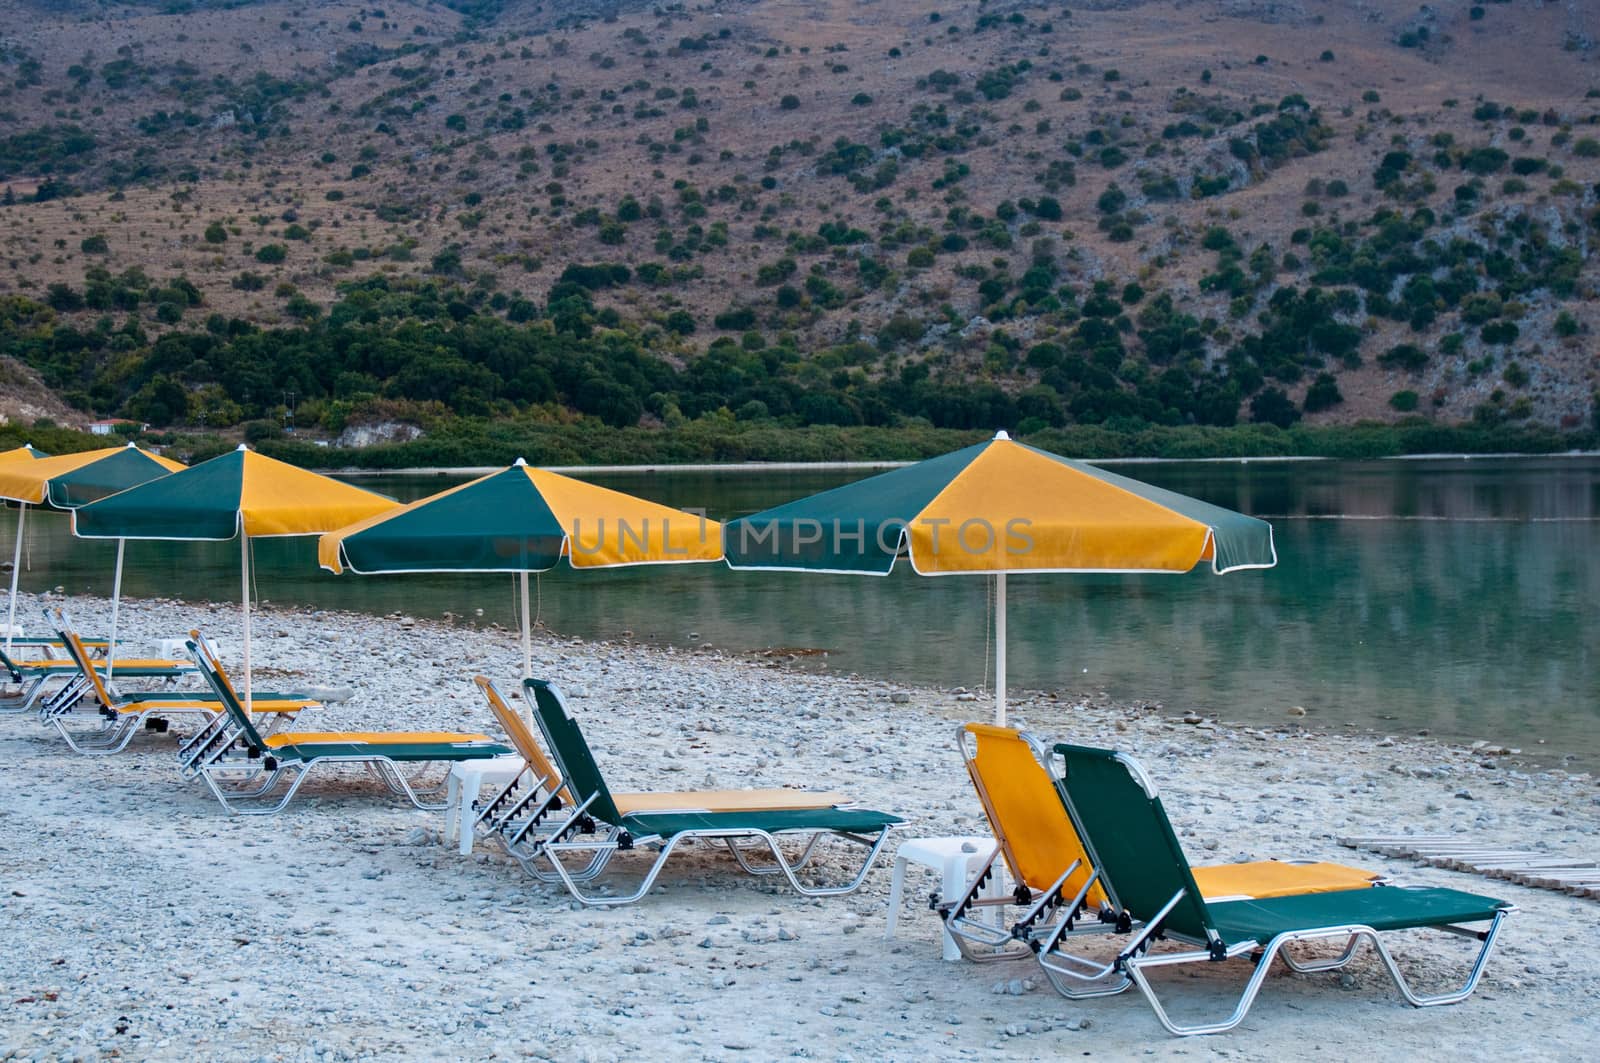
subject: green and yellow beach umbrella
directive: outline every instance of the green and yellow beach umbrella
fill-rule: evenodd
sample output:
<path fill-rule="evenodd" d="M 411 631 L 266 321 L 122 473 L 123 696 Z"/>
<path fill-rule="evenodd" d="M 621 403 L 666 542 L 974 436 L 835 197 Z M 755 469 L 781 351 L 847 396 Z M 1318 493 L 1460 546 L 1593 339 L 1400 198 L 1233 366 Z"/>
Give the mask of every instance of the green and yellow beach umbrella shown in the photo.
<path fill-rule="evenodd" d="M 19 503 L 17 538 L 10 590 L 6 647 L 9 653 L 14 628 L 18 581 L 27 507 L 43 505 L 70 510 L 106 496 L 184 468 L 180 463 L 142 450 L 129 441 L 128 445 L 49 457 L 35 451 L 36 460 L 17 460 L 0 464 L 0 497 Z M 113 591 L 113 610 L 110 639 L 114 647 L 125 544 L 119 541 Z"/>
<path fill-rule="evenodd" d="M 241 586 L 244 628 L 244 668 L 247 709 L 251 687 L 250 539 L 317 535 L 396 508 L 395 500 L 256 453 L 241 445 L 238 449 L 176 473 L 94 502 L 73 512 L 73 533 L 79 537 L 179 541 L 225 541 L 239 536 L 241 547 Z"/>
<path fill-rule="evenodd" d="M 552 569 L 564 559 L 575 569 L 719 561 L 722 557 L 721 525 L 700 516 L 552 472 L 531 467 L 519 458 L 515 465 L 321 537 L 318 563 L 333 573 L 512 573 L 520 576 L 524 673 L 531 676 L 531 639 L 528 575 Z"/>
<path fill-rule="evenodd" d="M 23 446 L 0 451 L 0 464 L 4 464 L 10 461 L 39 459 L 50 456 L 43 452 L 38 450 L 30 444 L 24 444 Z"/>
<path fill-rule="evenodd" d="M 1264 521 L 1021 444 L 1001 432 L 989 441 L 729 522 L 723 527 L 727 562 L 731 568 L 887 575 L 901 556 L 922 576 L 992 574 L 996 584 L 996 721 L 1004 724 L 1006 687 L 1006 575 L 1013 573 L 1180 573 L 1207 562 L 1216 574 L 1276 564 L 1271 526 Z"/>

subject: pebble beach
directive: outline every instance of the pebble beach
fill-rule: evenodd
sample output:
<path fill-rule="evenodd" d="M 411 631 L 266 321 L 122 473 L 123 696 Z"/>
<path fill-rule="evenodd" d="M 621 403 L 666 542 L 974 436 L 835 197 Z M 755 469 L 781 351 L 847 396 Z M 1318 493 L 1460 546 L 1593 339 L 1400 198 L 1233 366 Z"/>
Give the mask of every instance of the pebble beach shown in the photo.
<path fill-rule="evenodd" d="M 1370 951 L 1339 973 L 1272 975 L 1245 1024 L 1227 1035 L 1171 1038 L 1137 992 L 1073 1003 L 1056 995 L 1030 960 L 982 965 L 941 961 L 938 919 L 924 907 L 935 876 L 911 867 L 895 940 L 883 938 L 895 841 L 858 893 L 814 901 L 741 873 L 722 850 L 681 851 L 644 901 L 616 910 L 586 910 L 482 841 L 470 857 L 443 843 L 444 816 L 406 806 L 358 772 L 313 779 L 279 817 L 230 817 L 201 783 L 182 784 L 174 767 L 175 734 L 142 734 L 116 757 L 80 757 L 30 713 L 0 719 L 0 1059 L 234 1059 L 866 1060 L 1102 1058 L 1591 1059 L 1600 1040 L 1600 902 L 1353 851 L 1337 844 L 1345 835 L 1445 834 L 1586 859 L 1600 855 L 1600 789 L 1589 774 L 1509 768 L 1504 759 L 1423 736 L 1352 736 L 1319 731 L 1317 718 L 1286 716 L 1279 727 L 1247 727 L 1191 715 L 1188 706 L 1119 703 L 1095 691 L 1014 691 L 1009 722 L 1044 738 L 1118 747 L 1143 759 L 1195 864 L 1299 856 L 1371 867 L 1398 881 L 1480 892 L 1518 905 L 1477 993 L 1460 1006 L 1408 1008 Z M 989 715 L 984 697 L 819 672 L 775 660 L 537 633 L 533 671 L 561 684 L 614 789 L 659 790 L 797 785 L 835 791 L 906 818 L 899 839 L 989 832 L 954 745 L 959 724 Z M 420 618 L 267 608 L 254 618 L 257 686 L 349 692 L 295 730 L 498 730 L 471 677 L 483 673 L 512 695 L 522 659 L 515 632 Z M 240 667 L 238 606 L 148 599 L 124 602 L 121 621 L 133 651 L 198 626 Z M 1470 942 L 1419 931 L 1391 943 L 1407 975 L 1426 990 L 1460 981 L 1471 955 Z M 1237 960 L 1166 977 L 1175 1011 L 1225 1012 L 1251 970 Z M 75 596 L 68 604 L 80 630 L 99 633 L 109 625 L 109 602 Z M 21 595 L 18 615 L 32 631 L 53 596 Z M 614 871 L 643 867 L 643 856 L 624 853 Z M 825 864 L 838 878 L 853 851 Z"/>

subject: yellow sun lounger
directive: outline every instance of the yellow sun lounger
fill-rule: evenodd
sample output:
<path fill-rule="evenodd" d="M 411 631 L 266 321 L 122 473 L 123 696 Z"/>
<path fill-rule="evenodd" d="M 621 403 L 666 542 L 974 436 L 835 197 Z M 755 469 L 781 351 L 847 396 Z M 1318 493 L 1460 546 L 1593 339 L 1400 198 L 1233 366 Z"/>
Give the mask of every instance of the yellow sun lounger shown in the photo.
<path fill-rule="evenodd" d="M 1031 735 L 1009 728 L 973 723 L 962 727 L 957 738 L 969 776 L 997 841 L 996 851 L 958 899 L 935 905 L 964 956 L 978 962 L 1025 957 L 1029 952 L 1004 947 L 1018 942 L 1035 951 L 1053 985 L 1067 995 L 1083 995 L 1082 987 L 1073 983 L 1087 968 L 1061 946 L 1073 935 L 1131 929 L 1128 921 L 1110 902 L 1047 766 L 1048 753 Z M 1192 868 L 1197 883 L 1207 900 L 1256 899 L 1370 887 L 1382 880 L 1373 872 L 1327 862 L 1272 860 Z M 980 897 L 998 861 L 1003 859 L 1017 888 L 1009 898 Z M 1022 906 L 1022 917 L 1004 929 L 984 920 L 984 910 L 1011 904 Z M 1041 925 L 1054 913 L 1054 925 Z"/>
<path fill-rule="evenodd" d="M 542 880 L 556 877 L 533 862 L 549 832 L 540 830 L 553 813 L 572 804 L 572 798 L 562 782 L 559 771 L 543 751 L 529 726 L 485 676 L 474 678 L 514 749 L 524 759 L 524 770 L 495 797 L 479 808 L 475 828 L 481 836 L 493 838 L 531 873 Z M 850 799 L 838 793 L 775 788 L 750 790 L 611 793 L 612 801 L 621 815 L 682 812 L 736 813 L 781 810 L 827 809 L 850 804 Z"/>
<path fill-rule="evenodd" d="M 209 724 L 225 711 L 219 699 L 197 691 L 120 692 L 99 671 L 104 662 L 93 660 L 65 611 L 58 608 L 50 613 L 84 695 L 102 716 L 102 724 L 96 731 L 75 734 L 65 723 L 81 697 L 52 698 L 41 708 L 40 721 L 52 724 L 75 752 L 87 755 L 110 755 L 124 750 L 141 728 L 165 732 L 169 717 L 194 716 Z M 255 700 L 257 712 L 290 716 L 320 704 L 304 695 L 288 693 L 268 693 Z M 183 674 L 196 674 L 193 665 L 185 664 Z"/>

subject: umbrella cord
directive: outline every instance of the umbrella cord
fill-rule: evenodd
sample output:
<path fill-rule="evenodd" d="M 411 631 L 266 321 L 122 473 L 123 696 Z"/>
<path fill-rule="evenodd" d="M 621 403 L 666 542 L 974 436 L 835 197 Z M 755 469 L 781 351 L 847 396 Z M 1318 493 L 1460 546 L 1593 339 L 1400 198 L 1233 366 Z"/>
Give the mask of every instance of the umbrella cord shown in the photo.
<path fill-rule="evenodd" d="M 248 544 L 248 549 L 250 557 L 250 576 L 252 600 L 259 603 L 260 597 L 258 583 L 258 567 L 256 555 L 256 542 L 253 538 Z"/>
<path fill-rule="evenodd" d="M 530 630 L 536 630 L 542 622 L 542 573 L 534 573 L 534 597 L 533 615 L 529 624 Z M 520 580 L 518 576 L 512 576 L 513 618 L 519 627 L 523 619 L 521 613 Z"/>

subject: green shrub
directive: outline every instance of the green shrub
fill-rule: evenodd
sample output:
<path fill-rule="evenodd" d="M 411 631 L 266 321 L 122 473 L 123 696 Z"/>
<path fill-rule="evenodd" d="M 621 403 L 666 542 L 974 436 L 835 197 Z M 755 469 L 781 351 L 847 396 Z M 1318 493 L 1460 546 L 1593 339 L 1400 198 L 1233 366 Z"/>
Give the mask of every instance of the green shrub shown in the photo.
<path fill-rule="evenodd" d="M 1401 390 L 1393 394 L 1387 402 L 1394 409 L 1402 413 L 1414 411 L 1417 407 L 1419 402 L 1418 393 L 1413 390 Z"/>
<path fill-rule="evenodd" d="M 1321 373 L 1315 379 L 1307 391 L 1303 404 L 1304 410 L 1309 413 L 1326 409 L 1343 402 L 1344 398 L 1333 375 L 1329 373 Z"/>

